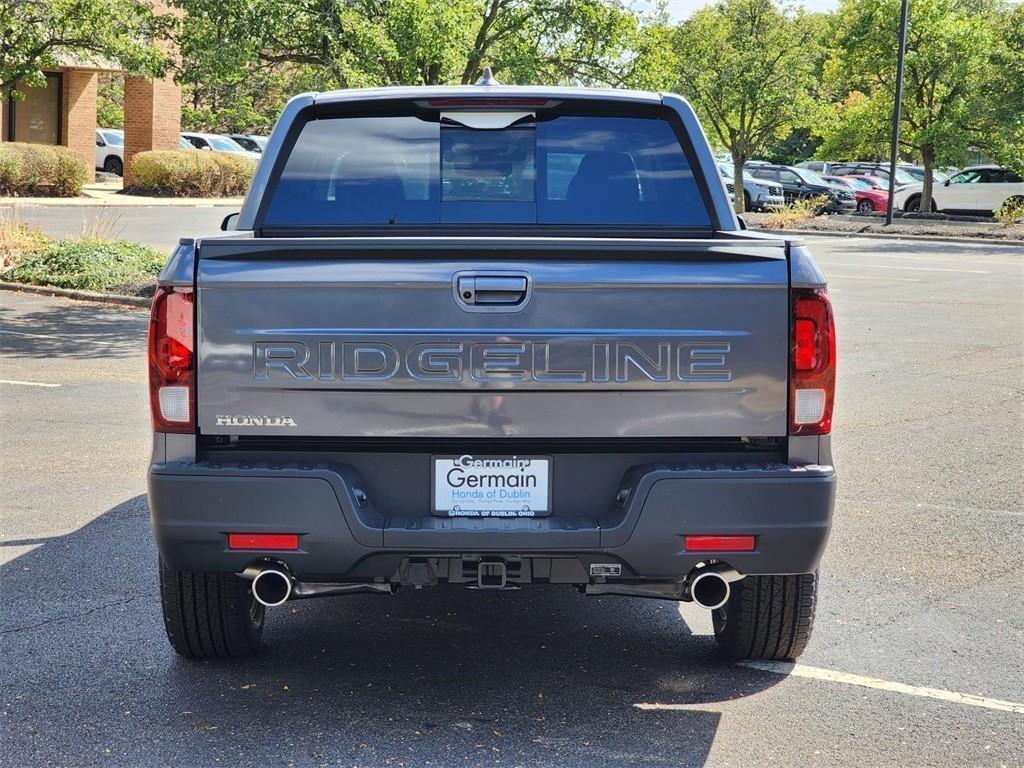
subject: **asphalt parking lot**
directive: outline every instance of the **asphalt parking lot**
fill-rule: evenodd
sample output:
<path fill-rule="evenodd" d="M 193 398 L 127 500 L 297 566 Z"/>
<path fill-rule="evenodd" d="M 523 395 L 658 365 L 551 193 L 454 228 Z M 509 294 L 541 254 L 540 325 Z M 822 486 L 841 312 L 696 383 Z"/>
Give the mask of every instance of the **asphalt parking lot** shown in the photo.
<path fill-rule="evenodd" d="M 144 477 L 149 437 L 144 355 L 147 314 L 0 291 L 0 766 L 611 766 L 1024 766 L 1024 342 L 1024 247 L 821 237 L 808 239 L 830 279 L 839 324 L 840 374 L 834 443 L 840 483 L 833 536 L 825 557 L 816 632 L 799 665 L 737 666 L 718 660 L 707 616 L 669 602 L 582 597 L 567 589 L 492 593 L 440 590 L 298 602 L 270 614 L 263 653 L 245 663 L 190 663 L 175 657 L 165 642 L 157 597 L 156 554 L 149 532 Z"/>

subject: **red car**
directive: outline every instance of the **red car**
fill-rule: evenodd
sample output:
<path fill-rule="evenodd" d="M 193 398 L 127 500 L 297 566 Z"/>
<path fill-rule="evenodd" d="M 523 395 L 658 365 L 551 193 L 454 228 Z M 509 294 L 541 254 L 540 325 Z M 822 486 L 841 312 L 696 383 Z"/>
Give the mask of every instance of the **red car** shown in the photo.
<path fill-rule="evenodd" d="M 824 178 L 835 183 L 842 184 L 854 190 L 857 204 L 857 212 L 862 213 L 870 213 L 876 211 L 885 211 L 888 203 L 888 191 L 883 185 L 884 181 L 876 177 L 858 175 L 856 176 L 825 176 Z"/>

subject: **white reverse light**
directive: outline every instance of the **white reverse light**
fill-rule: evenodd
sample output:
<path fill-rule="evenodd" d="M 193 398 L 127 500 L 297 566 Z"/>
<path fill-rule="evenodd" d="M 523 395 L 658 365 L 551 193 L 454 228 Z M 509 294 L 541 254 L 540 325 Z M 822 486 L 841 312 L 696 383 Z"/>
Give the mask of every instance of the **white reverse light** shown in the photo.
<path fill-rule="evenodd" d="M 162 418 L 171 422 L 189 422 L 189 388 L 184 386 L 164 386 L 159 389 L 159 405 Z"/>
<path fill-rule="evenodd" d="M 796 389 L 795 397 L 794 420 L 796 424 L 811 424 L 818 423 L 824 416 L 826 397 L 825 389 Z"/>

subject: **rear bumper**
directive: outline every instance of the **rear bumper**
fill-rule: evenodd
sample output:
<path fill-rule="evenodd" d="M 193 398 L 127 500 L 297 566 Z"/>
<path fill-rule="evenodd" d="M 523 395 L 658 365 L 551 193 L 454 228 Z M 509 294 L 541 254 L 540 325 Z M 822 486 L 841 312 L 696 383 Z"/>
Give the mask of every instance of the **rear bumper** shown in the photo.
<path fill-rule="evenodd" d="M 716 554 L 684 552 L 683 537 L 688 534 L 754 534 L 756 551 L 717 555 L 745 575 L 807 573 L 816 570 L 828 536 L 834 500 L 835 474 L 832 466 L 767 464 L 635 466 L 625 475 L 620 496 L 592 517 L 558 517 L 530 519 L 452 519 L 432 517 L 391 517 L 363 495 L 359 476 L 349 465 L 235 465 L 202 462 L 153 464 L 149 470 L 149 492 L 152 522 L 162 558 L 176 570 L 238 572 L 264 555 L 284 562 L 303 581 L 348 581 L 395 580 L 404 560 L 410 557 L 506 556 L 526 559 L 575 561 L 564 573 L 588 574 L 590 563 L 621 563 L 623 580 L 679 581 L 697 564 Z M 228 532 L 300 533 L 300 551 L 272 553 L 227 550 Z M 550 581 L 587 582 L 587 576 Z"/>

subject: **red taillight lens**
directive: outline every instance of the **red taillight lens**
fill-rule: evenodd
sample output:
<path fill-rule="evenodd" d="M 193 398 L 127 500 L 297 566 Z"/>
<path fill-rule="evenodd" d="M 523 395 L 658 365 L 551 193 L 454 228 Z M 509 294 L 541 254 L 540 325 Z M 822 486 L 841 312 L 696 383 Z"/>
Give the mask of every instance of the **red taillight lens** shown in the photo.
<path fill-rule="evenodd" d="M 299 546 L 299 534 L 272 533 L 268 534 L 252 533 L 228 533 L 228 549 L 251 550 L 297 550 Z"/>
<path fill-rule="evenodd" d="M 730 552 L 753 551 L 755 547 L 755 536 L 751 535 L 688 535 L 683 538 L 686 552 Z"/>
<path fill-rule="evenodd" d="M 194 296 L 191 288 L 159 287 L 154 297 L 151 313 L 148 350 L 150 395 L 153 427 L 159 431 L 190 433 L 195 431 L 194 396 Z"/>
<path fill-rule="evenodd" d="M 790 435 L 829 434 L 831 427 L 835 389 L 836 346 L 834 321 L 831 304 L 826 289 L 793 289 L 792 347 L 791 354 Z"/>

